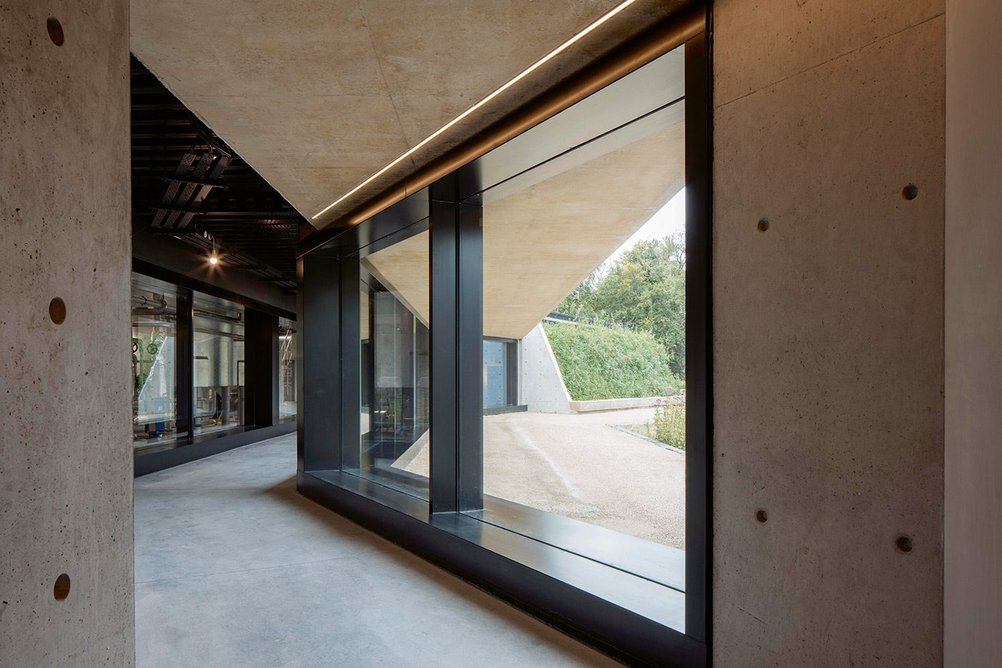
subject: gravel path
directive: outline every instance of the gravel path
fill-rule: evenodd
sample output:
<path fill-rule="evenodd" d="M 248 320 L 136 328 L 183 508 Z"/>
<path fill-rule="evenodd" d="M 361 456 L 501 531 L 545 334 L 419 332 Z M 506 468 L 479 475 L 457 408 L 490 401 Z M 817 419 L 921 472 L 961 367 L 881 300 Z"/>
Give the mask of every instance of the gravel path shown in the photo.
<path fill-rule="evenodd" d="M 685 456 L 610 426 L 640 424 L 652 419 L 654 409 L 629 410 L 575 415 L 532 413 L 512 413 L 485 417 L 485 491 L 489 494 L 670 546 L 684 548 L 684 482 Z M 406 470 L 428 474 L 428 450 L 426 443 L 416 444 L 417 451 L 407 456 Z"/>

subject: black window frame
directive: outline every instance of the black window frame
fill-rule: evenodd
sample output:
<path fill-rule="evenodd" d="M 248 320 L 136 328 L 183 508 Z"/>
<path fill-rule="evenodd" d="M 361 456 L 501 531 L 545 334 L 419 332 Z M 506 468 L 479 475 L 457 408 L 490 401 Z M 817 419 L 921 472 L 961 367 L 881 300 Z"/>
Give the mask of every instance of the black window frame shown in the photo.
<path fill-rule="evenodd" d="M 295 426 L 291 420 L 279 420 L 278 397 L 278 321 L 281 316 L 295 323 L 297 314 L 277 308 L 145 261 L 133 258 L 132 274 L 154 279 L 173 286 L 177 300 L 175 387 L 179 437 L 158 447 L 134 450 L 134 476 L 139 477 L 265 439 L 293 433 Z M 194 301 L 196 292 L 231 302 L 244 310 L 246 377 L 245 424 L 221 433 L 196 434 L 194 428 Z"/>
<path fill-rule="evenodd" d="M 676 32 L 685 38 L 633 65 L 633 69 L 684 43 L 685 91 L 687 460 L 686 469 L 685 632 L 655 621 L 648 594 L 623 580 L 623 571 L 477 517 L 483 511 L 482 280 L 482 209 L 474 196 L 480 185 L 475 164 L 462 166 L 360 224 L 302 245 L 299 260 L 299 389 L 297 486 L 300 492 L 610 654 L 633 663 L 703 667 L 709 663 L 711 572 L 710 490 L 711 398 L 711 122 L 710 15 L 702 6 L 675 21 L 696 21 L 697 30 Z M 431 452 L 429 502 L 419 499 L 357 475 L 359 395 L 359 250 L 385 247 L 409 235 L 426 215 L 430 231 L 431 277 L 432 420 L 435 446 Z M 539 513 L 537 530 L 585 531 L 572 522 Z"/>

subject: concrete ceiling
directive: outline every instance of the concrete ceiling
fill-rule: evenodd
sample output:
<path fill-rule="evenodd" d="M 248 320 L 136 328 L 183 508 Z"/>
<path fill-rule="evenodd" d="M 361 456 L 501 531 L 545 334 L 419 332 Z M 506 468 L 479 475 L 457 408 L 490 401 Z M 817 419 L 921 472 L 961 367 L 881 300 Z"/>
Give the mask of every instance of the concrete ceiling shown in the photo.
<path fill-rule="evenodd" d="M 497 193 L 486 192 L 484 210 L 484 336 L 521 339 L 684 186 L 684 128 L 681 103 L 662 116 L 653 134 L 633 134 L 625 145 L 613 140 L 587 154 L 577 151 L 554 169 L 553 162 L 526 175 L 524 180 Z M 430 315 L 428 231 L 367 256 L 362 265 L 426 324 Z"/>
<path fill-rule="evenodd" d="M 263 0 L 224 0 L 208 3 L 191 0 L 131 0 L 132 51 L 161 81 L 308 219 L 616 5 L 619 0 L 423 0 L 406 4 L 396 0 L 298 0 L 292 3 Z M 545 89 L 687 3 L 683 0 L 638 0 L 626 10 L 377 181 L 316 222 L 320 226 L 333 221 L 423 163 L 428 162 Z"/>

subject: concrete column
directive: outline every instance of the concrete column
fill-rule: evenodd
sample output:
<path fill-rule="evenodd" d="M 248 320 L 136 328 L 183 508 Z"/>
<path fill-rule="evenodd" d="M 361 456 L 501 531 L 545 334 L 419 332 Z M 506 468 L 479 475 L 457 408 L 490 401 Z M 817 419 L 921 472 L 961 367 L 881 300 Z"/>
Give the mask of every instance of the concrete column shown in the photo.
<path fill-rule="evenodd" d="M 122 0 L 33 2 L 0 0 L 0 398 L 0 666 L 122 666 L 134 663 L 133 612 L 132 454 L 130 439 L 129 223 L 130 195 L 128 1 Z"/>
<path fill-rule="evenodd" d="M 944 0 L 762 0 L 719 0 L 715 3 L 714 102 L 714 518 L 714 660 L 719 666 L 937 666 L 942 662 L 944 123 Z"/>
<path fill-rule="evenodd" d="M 949 0 L 947 4 L 946 99 L 947 137 L 946 168 L 946 436 L 945 517 L 945 665 L 976 668 L 1002 666 L 1002 429 L 1002 187 L 1002 122 L 998 113 L 1002 98 L 1002 81 L 996 71 L 1002 59 L 1002 5 L 996 0 Z"/>

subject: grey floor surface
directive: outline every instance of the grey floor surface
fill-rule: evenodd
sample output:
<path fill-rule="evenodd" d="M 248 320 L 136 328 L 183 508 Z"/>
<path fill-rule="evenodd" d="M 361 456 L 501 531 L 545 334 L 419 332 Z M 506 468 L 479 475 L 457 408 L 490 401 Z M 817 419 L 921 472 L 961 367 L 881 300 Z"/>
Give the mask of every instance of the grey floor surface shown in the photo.
<path fill-rule="evenodd" d="M 287 435 L 135 480 L 136 652 L 139 667 L 374 666 L 614 666 L 613 661 L 295 493 L 295 437 Z"/>

